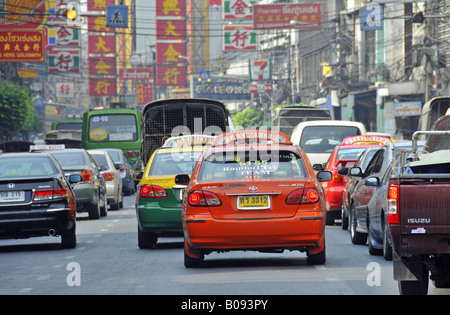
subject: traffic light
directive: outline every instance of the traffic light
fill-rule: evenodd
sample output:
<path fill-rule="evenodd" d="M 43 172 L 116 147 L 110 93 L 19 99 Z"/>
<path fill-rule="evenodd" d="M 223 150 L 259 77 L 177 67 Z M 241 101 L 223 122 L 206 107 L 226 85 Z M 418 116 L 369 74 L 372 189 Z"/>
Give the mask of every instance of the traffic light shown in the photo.
<path fill-rule="evenodd" d="M 68 2 L 66 6 L 65 16 L 66 16 L 67 25 L 71 27 L 79 27 L 80 25 L 80 16 L 79 3 L 75 2 Z"/>

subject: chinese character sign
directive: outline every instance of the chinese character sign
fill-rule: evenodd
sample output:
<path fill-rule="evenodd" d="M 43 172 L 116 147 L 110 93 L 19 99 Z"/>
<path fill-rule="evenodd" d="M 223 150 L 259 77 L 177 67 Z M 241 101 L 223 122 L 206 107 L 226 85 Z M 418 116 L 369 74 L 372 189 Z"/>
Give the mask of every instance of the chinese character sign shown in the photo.
<path fill-rule="evenodd" d="M 136 85 L 137 101 L 137 105 L 139 106 L 143 106 L 152 101 L 153 99 L 153 91 L 152 84 L 150 83 L 140 83 Z"/>
<path fill-rule="evenodd" d="M 89 35 L 88 40 L 88 52 L 90 56 L 91 54 L 95 55 L 114 54 L 115 50 L 115 37 L 112 35 L 107 35 L 103 36 L 97 35 Z"/>
<path fill-rule="evenodd" d="M 157 66 L 156 81 L 157 86 L 165 86 L 186 87 L 186 67 L 184 66 L 172 65 L 174 66 Z"/>
<path fill-rule="evenodd" d="M 0 61 L 31 62 L 40 62 L 45 61 L 45 35 L 43 30 L 0 30 Z"/>
<path fill-rule="evenodd" d="M 268 4 L 264 5 L 254 5 L 254 18 L 253 20 L 255 29 L 264 29 L 287 28 L 310 29 L 321 27 L 321 4 Z M 291 24 L 291 21 L 296 21 L 295 24 Z"/>
<path fill-rule="evenodd" d="M 71 72 L 80 73 L 80 49 L 51 49 L 48 53 L 49 56 L 48 61 L 48 70 L 53 73 L 58 72 Z"/>
<path fill-rule="evenodd" d="M 96 96 L 115 96 L 116 94 L 116 83 L 114 78 L 90 78 L 89 81 L 89 96 L 93 97 Z"/>
<path fill-rule="evenodd" d="M 258 2 L 255 0 L 223 0 L 223 19 L 253 19 L 253 6 Z"/>
<path fill-rule="evenodd" d="M 255 30 L 254 30 L 252 26 L 236 25 L 232 26 L 228 25 L 224 27 L 224 41 L 223 46 L 225 51 L 236 50 L 257 50 L 257 34 Z"/>
<path fill-rule="evenodd" d="M 159 17 L 185 17 L 186 15 L 186 1 L 184 0 L 156 0 L 156 16 Z"/>
<path fill-rule="evenodd" d="M 157 87 L 168 86 L 185 87 L 187 82 L 186 77 L 186 65 L 183 64 L 184 60 L 180 60 L 180 56 L 187 57 L 186 40 L 186 0 L 156 0 L 156 24 L 157 28 L 156 37 L 156 83 Z"/>

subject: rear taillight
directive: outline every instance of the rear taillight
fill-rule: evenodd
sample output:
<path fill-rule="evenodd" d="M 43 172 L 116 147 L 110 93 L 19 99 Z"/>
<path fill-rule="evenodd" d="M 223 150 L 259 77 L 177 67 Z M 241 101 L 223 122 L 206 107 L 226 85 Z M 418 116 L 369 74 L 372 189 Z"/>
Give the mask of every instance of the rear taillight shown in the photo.
<path fill-rule="evenodd" d="M 39 189 L 34 192 L 33 202 L 34 201 L 43 201 L 60 199 L 68 197 L 69 194 L 67 189 L 61 188 L 59 189 Z"/>
<path fill-rule="evenodd" d="M 140 187 L 140 196 L 144 197 L 145 198 L 164 198 L 168 196 L 166 190 L 163 188 L 159 186 L 153 185 L 143 185 L 141 186 Z"/>
<path fill-rule="evenodd" d="M 211 192 L 205 191 L 194 191 L 189 193 L 188 197 L 188 201 L 191 206 L 195 206 L 199 207 L 206 206 L 221 206 L 221 201 L 219 197 L 215 194 Z"/>
<path fill-rule="evenodd" d="M 102 177 L 106 180 L 104 181 L 113 181 L 114 179 L 114 173 L 110 172 L 104 172 L 106 173 L 102 173 Z"/>
<path fill-rule="evenodd" d="M 398 205 L 399 195 L 399 186 L 397 185 L 392 185 L 392 183 L 389 187 L 388 196 L 388 212 L 387 216 L 389 225 L 390 224 L 399 224 L 399 209 Z"/>
<path fill-rule="evenodd" d="M 83 169 L 81 174 L 82 180 L 82 182 L 91 182 L 92 180 L 92 174 L 90 170 L 84 169 Z"/>
<path fill-rule="evenodd" d="M 318 202 L 320 198 L 319 197 L 319 192 L 314 188 L 306 188 L 304 189 L 298 189 L 290 193 L 286 199 L 286 204 L 291 205 L 298 205 L 313 204 Z"/>
<path fill-rule="evenodd" d="M 333 174 L 331 181 L 331 182 L 338 183 L 343 183 L 343 181 L 342 176 L 341 176 L 337 174 Z"/>

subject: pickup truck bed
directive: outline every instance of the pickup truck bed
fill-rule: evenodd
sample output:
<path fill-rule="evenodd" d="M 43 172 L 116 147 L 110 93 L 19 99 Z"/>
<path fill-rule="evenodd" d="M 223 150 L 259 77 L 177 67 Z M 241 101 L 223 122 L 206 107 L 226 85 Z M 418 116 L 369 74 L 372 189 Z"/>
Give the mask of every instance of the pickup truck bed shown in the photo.
<path fill-rule="evenodd" d="M 434 285 L 438 288 L 450 288 L 450 149 L 429 154 L 421 160 L 408 163 L 406 169 L 408 174 L 395 174 L 390 177 L 390 185 L 388 199 L 388 219 L 393 247 L 394 279 L 399 281 L 400 294 L 427 294 L 429 278 L 434 281 Z M 441 155 L 439 159 L 434 158 L 436 154 Z"/>
<path fill-rule="evenodd" d="M 393 245 L 396 253 L 402 257 L 406 257 L 418 254 L 450 254 L 450 174 L 412 174 L 410 175 L 400 175 L 396 177 L 391 177 L 390 185 L 398 185 L 399 189 L 400 223 L 390 225 L 393 238 Z"/>

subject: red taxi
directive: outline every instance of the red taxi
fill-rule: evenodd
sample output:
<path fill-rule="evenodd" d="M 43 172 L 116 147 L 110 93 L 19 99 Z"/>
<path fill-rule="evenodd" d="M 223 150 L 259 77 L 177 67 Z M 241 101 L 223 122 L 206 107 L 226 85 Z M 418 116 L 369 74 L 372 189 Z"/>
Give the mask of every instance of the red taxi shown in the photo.
<path fill-rule="evenodd" d="M 234 250 L 251 250 L 268 252 L 281 252 L 285 250 L 297 250 L 307 253 L 307 261 L 311 264 L 324 264 L 326 260 L 325 245 L 325 199 L 319 181 L 331 179 L 331 172 L 319 172 L 317 178 L 304 152 L 297 146 L 292 144 L 285 133 L 256 130 L 248 130 L 219 135 L 211 147 L 203 152 L 193 170 L 190 182 L 186 175 L 177 175 L 176 183 L 187 183 L 182 206 L 182 222 L 185 239 L 185 256 L 184 263 L 186 267 L 201 266 L 205 254 Z"/>
<path fill-rule="evenodd" d="M 390 142 L 390 137 L 371 135 L 361 135 L 359 136 L 354 136 L 346 137 L 340 145 L 335 147 L 325 166 L 325 170 L 332 172 L 332 179 L 322 184 L 325 193 L 327 213 L 326 224 L 329 225 L 333 225 L 336 219 L 340 218 L 342 209 L 342 193 L 348 180 L 347 177 L 338 174 L 338 169 L 345 167 L 349 169 L 354 165 L 366 148 L 376 146 L 384 145 Z M 316 170 L 321 169 L 315 164 L 314 169 Z"/>

